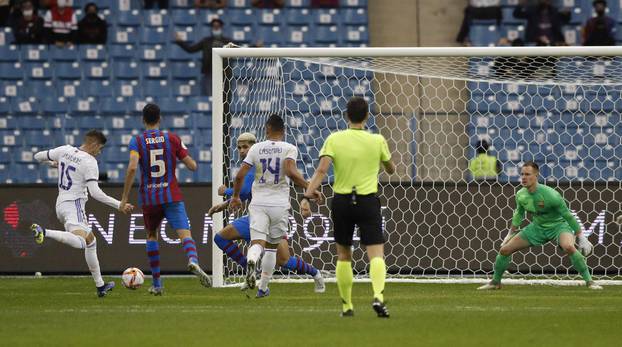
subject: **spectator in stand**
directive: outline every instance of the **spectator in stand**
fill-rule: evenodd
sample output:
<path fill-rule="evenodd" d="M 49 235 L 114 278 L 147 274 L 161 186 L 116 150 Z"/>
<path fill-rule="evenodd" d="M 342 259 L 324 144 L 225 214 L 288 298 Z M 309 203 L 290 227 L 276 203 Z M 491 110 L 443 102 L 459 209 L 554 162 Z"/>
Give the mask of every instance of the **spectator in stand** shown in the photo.
<path fill-rule="evenodd" d="M 493 155 L 488 154 L 489 144 L 486 140 L 479 140 L 476 146 L 476 156 L 470 160 L 468 169 L 472 179 L 477 180 L 495 180 L 502 169 L 502 166 L 499 160 Z"/>
<path fill-rule="evenodd" d="M 339 0 L 311 0 L 311 7 L 314 8 L 335 8 L 339 7 Z"/>
<path fill-rule="evenodd" d="M 184 51 L 191 53 L 202 51 L 202 79 L 201 83 L 202 87 L 202 91 L 204 95 L 211 95 L 211 79 L 212 73 L 211 69 L 212 65 L 212 47 L 221 47 L 233 40 L 231 40 L 223 35 L 223 28 L 224 24 L 222 20 L 216 18 L 211 20 L 210 24 L 211 26 L 212 36 L 205 37 L 198 42 L 193 44 L 188 43 L 183 41 L 181 35 L 177 34 L 175 40 L 175 41 Z"/>
<path fill-rule="evenodd" d="M 500 4 L 500 0 L 470 0 L 468 6 L 465 8 L 464 13 L 463 21 L 461 25 L 460 30 L 457 36 L 456 41 L 466 46 L 470 46 L 469 33 L 471 24 L 474 19 L 491 20 L 496 20 L 497 25 L 500 26 L 502 15 Z"/>
<path fill-rule="evenodd" d="M 251 3 L 253 7 L 262 8 L 282 8 L 284 5 L 284 0 L 252 0 Z"/>
<path fill-rule="evenodd" d="M 525 38 L 525 43 L 533 43 L 540 46 L 566 45 L 565 41 L 561 31 L 562 25 L 567 23 L 570 19 L 570 11 L 567 9 L 560 11 L 551 4 L 551 0 L 539 0 L 536 6 L 526 6 L 526 0 L 521 0 L 518 6 L 514 9 L 513 14 L 515 18 L 527 20 L 527 24 Z"/>
<path fill-rule="evenodd" d="M 220 9 L 226 7 L 226 0 L 196 0 L 194 2 L 194 6 L 197 8 Z"/>
<path fill-rule="evenodd" d="M 60 47 L 67 45 L 71 45 L 76 42 L 77 34 L 77 18 L 73 10 L 70 5 L 69 0 L 57 0 L 57 4 L 47 11 L 44 18 L 44 30 L 47 43 L 53 43 Z"/>
<path fill-rule="evenodd" d="M 43 43 L 43 25 L 44 27 L 43 19 L 39 16 L 34 8 L 32 1 L 26 0 L 21 3 L 21 10 L 17 16 L 13 24 L 13 30 L 16 44 L 39 44 Z"/>
<path fill-rule="evenodd" d="M 105 44 L 107 40 L 107 22 L 98 16 L 98 8 L 95 3 L 91 2 L 86 5 L 84 9 L 85 16 L 80 21 L 78 24 L 78 42 L 82 44 Z"/>
<path fill-rule="evenodd" d="M 9 24 L 9 20 L 11 12 L 11 7 L 10 0 L 0 0 L 0 27 L 8 26 Z"/>
<path fill-rule="evenodd" d="M 169 5 L 169 1 L 167 0 L 144 0 L 144 8 L 147 9 L 153 9 L 157 3 L 159 9 L 168 9 Z"/>
<path fill-rule="evenodd" d="M 583 45 L 588 46 L 612 46 L 616 44 L 615 39 L 616 41 L 617 23 L 613 18 L 605 15 L 607 4 L 606 0 L 593 0 L 593 6 L 597 16 L 589 19 L 583 29 Z"/>

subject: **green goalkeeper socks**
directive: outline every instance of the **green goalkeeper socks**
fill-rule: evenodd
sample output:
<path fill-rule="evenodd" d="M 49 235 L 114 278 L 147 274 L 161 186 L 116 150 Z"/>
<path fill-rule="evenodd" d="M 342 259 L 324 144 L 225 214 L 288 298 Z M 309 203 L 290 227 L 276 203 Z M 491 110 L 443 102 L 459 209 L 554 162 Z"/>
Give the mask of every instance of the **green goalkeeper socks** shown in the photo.
<path fill-rule="evenodd" d="M 492 282 L 498 284 L 500 283 L 503 275 L 509 265 L 511 258 L 510 256 L 504 256 L 500 254 L 498 254 L 495 261 L 494 268 L 494 273 Z"/>
<path fill-rule="evenodd" d="M 383 294 L 385 285 L 386 273 L 386 267 L 384 259 L 381 257 L 376 257 L 371 259 L 370 264 L 370 277 L 372 284 L 374 294 L 374 298 L 376 298 L 382 302 L 384 302 Z"/>
<path fill-rule="evenodd" d="M 342 307 L 343 312 L 353 308 L 351 299 L 351 295 L 353 283 L 353 272 L 352 267 L 350 261 L 337 261 L 336 271 L 336 275 L 337 283 L 343 306 Z"/>
<path fill-rule="evenodd" d="M 582 277 L 584 281 L 588 282 L 592 281 L 592 278 L 589 272 L 589 270 L 585 261 L 585 259 L 582 254 L 578 251 L 577 251 L 570 255 L 571 262 L 574 268 L 579 272 Z"/>

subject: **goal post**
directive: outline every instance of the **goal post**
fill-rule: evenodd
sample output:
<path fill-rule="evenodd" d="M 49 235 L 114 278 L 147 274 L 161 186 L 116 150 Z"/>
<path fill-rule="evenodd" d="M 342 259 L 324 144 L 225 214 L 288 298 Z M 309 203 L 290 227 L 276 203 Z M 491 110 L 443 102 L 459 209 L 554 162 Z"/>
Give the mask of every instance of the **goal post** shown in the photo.
<path fill-rule="evenodd" d="M 417 281 L 424 278 L 470 281 L 489 278 L 500 243 L 507 232 L 519 183 L 520 165 L 530 159 L 541 165 L 541 181 L 562 193 L 595 248 L 587 263 L 598 280 L 619 280 L 622 272 L 622 234 L 616 221 L 622 206 L 622 57 L 622 47 L 444 47 L 434 48 L 213 48 L 212 179 L 212 204 L 223 202 L 216 189 L 222 184 L 230 185 L 241 162 L 234 143 L 238 134 L 249 131 L 264 139 L 264 122 L 271 113 L 280 113 L 286 121 L 286 140 L 299 148 L 298 167 L 308 179 L 313 174 L 324 139 L 332 132 L 348 127 L 343 115 L 348 98 L 361 95 L 370 103 L 369 131 L 381 133 L 387 140 L 398 169 L 396 175 L 380 175 L 378 194 L 382 203 L 383 225 L 387 239 L 386 261 L 390 278 Z M 335 254 L 328 204 L 323 204 L 316 215 L 304 221 L 298 212 L 299 189 L 293 194 L 289 233 L 290 251 L 325 273 L 334 275 Z M 509 277 L 561 283 L 579 278 L 561 250 L 551 243 L 514 254 Z M 472 178 L 467 165 L 477 152 L 476 144 L 485 139 L 490 145 L 489 154 L 496 156 L 502 167 L 497 179 L 480 180 Z M 238 283 L 244 270 L 228 259 L 214 244 L 212 255 L 214 286 Z M 354 269 L 359 278 L 366 278 L 367 262 L 355 238 Z M 213 230 L 218 231 L 235 216 L 214 215 Z M 283 270 L 280 278 L 296 280 L 306 278 Z M 323 187 L 327 197 L 331 198 L 331 175 Z"/>

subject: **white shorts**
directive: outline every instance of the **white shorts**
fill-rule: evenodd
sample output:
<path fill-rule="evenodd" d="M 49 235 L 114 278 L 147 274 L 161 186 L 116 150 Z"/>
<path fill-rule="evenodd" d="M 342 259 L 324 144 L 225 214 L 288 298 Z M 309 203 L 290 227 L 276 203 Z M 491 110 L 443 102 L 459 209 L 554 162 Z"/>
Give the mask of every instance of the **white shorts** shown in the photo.
<path fill-rule="evenodd" d="M 86 200 L 82 199 L 78 199 L 76 200 L 63 201 L 56 206 L 57 219 L 64 225 L 66 231 L 72 232 L 78 230 L 84 231 L 88 233 L 92 231 L 85 212 L 85 206 Z"/>
<path fill-rule="evenodd" d="M 251 206 L 249 208 L 250 232 L 251 240 L 263 240 L 271 244 L 278 244 L 286 236 L 288 229 L 288 225 L 289 207 L 259 206 Z"/>

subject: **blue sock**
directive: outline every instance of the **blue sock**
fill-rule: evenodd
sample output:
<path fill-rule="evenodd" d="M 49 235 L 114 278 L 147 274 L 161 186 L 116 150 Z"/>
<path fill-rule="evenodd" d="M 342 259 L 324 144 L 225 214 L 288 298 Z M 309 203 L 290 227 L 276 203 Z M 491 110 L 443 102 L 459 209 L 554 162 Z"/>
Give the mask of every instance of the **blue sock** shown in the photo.
<path fill-rule="evenodd" d="M 185 237 L 182 241 L 183 248 L 185 252 L 188 259 L 188 261 L 193 263 L 198 264 L 198 253 L 197 253 L 195 241 L 190 237 L 186 238 Z"/>
<path fill-rule="evenodd" d="M 241 267 L 246 268 L 247 263 L 247 259 L 244 255 L 240 250 L 236 242 L 229 240 L 223 238 L 220 234 L 215 234 L 214 241 L 219 248 L 231 259 L 241 266 Z"/>
<path fill-rule="evenodd" d="M 149 241 L 149 239 L 146 243 L 146 248 L 151 270 L 153 281 L 153 287 L 161 287 L 162 285 L 160 274 L 160 262 L 159 245 L 157 241 Z"/>
<path fill-rule="evenodd" d="M 307 274 L 313 276 L 317 274 L 318 270 L 309 264 L 305 262 L 299 257 L 291 256 L 288 261 L 284 266 L 286 268 L 299 274 Z"/>

